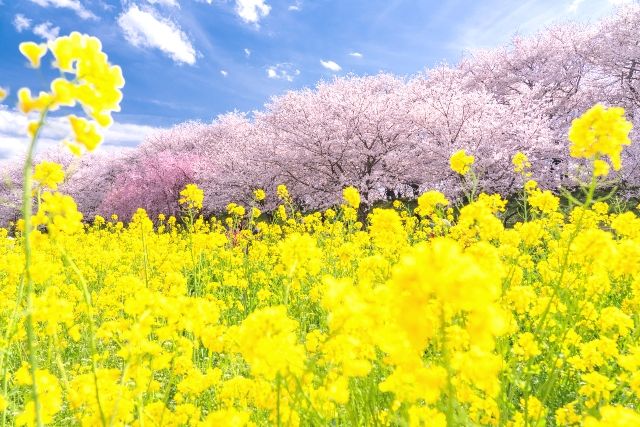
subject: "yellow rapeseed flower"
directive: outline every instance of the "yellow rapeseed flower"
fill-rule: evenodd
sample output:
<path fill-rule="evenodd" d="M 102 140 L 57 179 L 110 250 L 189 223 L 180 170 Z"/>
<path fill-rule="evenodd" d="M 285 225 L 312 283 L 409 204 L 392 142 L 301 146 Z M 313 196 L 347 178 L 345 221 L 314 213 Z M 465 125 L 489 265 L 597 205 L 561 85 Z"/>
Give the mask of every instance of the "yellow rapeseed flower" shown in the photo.
<path fill-rule="evenodd" d="M 254 191 L 254 199 L 259 202 L 265 200 L 266 196 L 266 194 L 264 190 L 262 189 L 257 189 L 255 190 Z"/>
<path fill-rule="evenodd" d="M 348 205 L 354 209 L 358 209 L 361 201 L 359 192 L 354 186 L 349 186 L 343 189 L 343 198 Z"/>
<path fill-rule="evenodd" d="M 521 356 L 526 360 L 538 356 L 541 352 L 533 334 L 529 332 L 524 332 L 526 333 L 521 334 L 514 348 L 514 354 Z"/>
<path fill-rule="evenodd" d="M 119 103 L 122 97 L 121 89 L 124 85 L 124 81 L 120 67 L 109 64 L 107 56 L 101 51 L 102 47 L 99 39 L 74 32 L 68 36 L 60 37 L 49 43 L 50 49 L 55 59 L 55 65 L 62 71 L 75 74 L 77 82 L 75 83 L 74 96 L 85 108 L 90 116 L 104 128 L 111 123 L 111 111 L 120 111 Z M 57 91 L 61 97 L 61 102 L 69 101 L 65 97 L 63 88 L 59 87 Z"/>
<path fill-rule="evenodd" d="M 595 177 L 603 176 L 607 176 L 609 173 L 609 164 L 605 161 L 600 159 L 596 159 L 593 163 L 594 170 L 593 172 Z"/>
<path fill-rule="evenodd" d="M 29 121 L 27 125 L 27 133 L 30 139 L 33 139 L 36 135 L 36 134 L 42 125 L 37 121 Z"/>
<path fill-rule="evenodd" d="M 48 93 L 44 92 L 40 92 L 39 96 L 35 98 L 32 97 L 31 92 L 28 88 L 21 88 L 18 92 L 18 107 L 20 111 L 26 114 L 32 111 L 41 111 L 47 108 L 50 108 L 53 104 L 53 100 L 52 96 Z"/>
<path fill-rule="evenodd" d="M 457 150 L 450 158 L 450 166 L 453 171 L 459 174 L 464 176 L 469 172 L 470 168 L 474 163 L 475 159 L 473 155 L 467 155 L 465 150 Z"/>
<path fill-rule="evenodd" d="M 281 200 L 285 200 L 289 199 L 289 193 L 287 187 L 283 184 L 281 184 L 277 186 L 276 194 Z"/>
<path fill-rule="evenodd" d="M 244 207 L 235 203 L 231 203 L 227 205 L 226 209 L 228 214 L 236 216 L 241 217 L 245 215 L 246 211 Z"/>
<path fill-rule="evenodd" d="M 53 80 L 50 86 L 52 96 L 55 100 L 56 104 L 62 106 L 74 106 L 76 103 L 76 86 L 71 82 L 62 78 L 58 78 Z"/>
<path fill-rule="evenodd" d="M 87 120 L 81 117 L 78 117 L 70 114 L 69 119 L 77 145 L 83 146 L 87 151 L 92 151 L 101 143 L 103 138 L 99 132 L 98 134 L 96 123 Z"/>
<path fill-rule="evenodd" d="M 187 184 L 183 190 L 180 193 L 181 198 L 179 199 L 179 203 L 188 209 L 202 209 L 203 205 L 204 196 L 204 192 L 195 184 Z"/>
<path fill-rule="evenodd" d="M 63 168 L 61 165 L 54 162 L 44 161 L 35 166 L 33 178 L 36 181 L 42 186 L 54 190 L 56 190 L 59 184 L 63 181 L 65 176 Z"/>
<path fill-rule="evenodd" d="M 439 191 L 432 190 L 424 193 L 417 198 L 418 205 L 415 209 L 415 212 L 422 217 L 431 215 L 435 212 L 438 207 L 443 207 L 449 205 L 449 200 Z"/>
<path fill-rule="evenodd" d="M 526 174 L 526 169 L 530 168 L 531 164 L 528 158 L 525 154 L 521 152 L 517 152 L 512 158 L 512 163 L 514 167 L 514 172 L 520 174 Z"/>
<path fill-rule="evenodd" d="M 83 215 L 78 211 L 77 206 L 74 200 L 71 196 L 65 195 L 57 192 L 53 193 L 45 192 L 42 196 L 42 203 L 39 210 L 38 215 L 47 218 L 47 230 L 54 235 L 59 233 L 68 234 L 75 234 L 83 229 L 82 221 Z"/>
<path fill-rule="evenodd" d="M 262 376 L 273 381 L 278 375 L 290 373 L 298 374 L 302 371 L 304 362 L 304 348 L 297 343 L 296 330 L 299 322 L 288 317 L 286 307 L 280 305 L 257 310 L 250 314 L 242 323 L 238 329 L 236 338 L 240 352 L 249 365 L 252 373 L 257 376 Z"/>
<path fill-rule="evenodd" d="M 623 427 L 640 425 L 640 414 L 629 407 L 607 405 L 600 408 L 600 417 L 599 419 L 590 414 L 585 417 L 583 425 L 586 427 Z"/>
<path fill-rule="evenodd" d="M 41 59 L 47 52 L 47 45 L 43 43 L 44 44 L 37 44 L 33 42 L 24 42 L 19 44 L 19 48 L 20 52 L 28 59 L 30 63 L 33 68 L 40 68 Z"/>
<path fill-rule="evenodd" d="M 62 390 L 60 386 L 58 378 L 46 369 L 37 369 L 35 375 L 36 382 L 39 392 L 39 398 L 41 417 L 43 422 L 47 424 L 52 423 L 55 415 L 61 410 L 63 405 Z M 17 415 L 15 421 L 17 425 L 34 425 L 35 413 L 35 403 L 31 400 L 26 403 L 22 412 Z M 28 385 L 32 384 L 32 378 L 29 374 L 28 364 L 25 363 L 15 372 L 14 377 L 17 383 L 23 385 Z"/>
<path fill-rule="evenodd" d="M 98 126 L 105 128 L 112 124 L 112 112 L 119 111 L 122 95 L 121 88 L 125 85 L 120 67 L 111 65 L 108 61 L 107 55 L 103 53 L 101 43 L 97 38 L 75 32 L 68 36 L 59 37 L 47 44 L 38 44 L 31 42 L 20 43 L 20 50 L 24 56 L 28 58 L 32 67 L 38 68 L 42 58 L 50 49 L 55 59 L 53 65 L 65 74 L 50 83 L 50 92 L 41 92 L 35 97 L 28 88 L 21 88 L 18 92 L 18 106 L 21 112 L 27 114 L 33 111 L 54 111 L 63 106 L 75 106 L 78 102 L 92 121 L 72 115 L 69 120 L 76 139 L 71 142 L 65 142 L 74 154 L 80 155 L 83 150 L 92 151 L 102 142 L 102 135 L 97 131 Z M 72 78 L 67 79 L 67 74 L 73 74 Z"/>
<path fill-rule="evenodd" d="M 568 137 L 571 142 L 570 149 L 570 155 L 576 158 L 595 159 L 599 156 L 608 156 L 615 171 L 621 169 L 621 151 L 624 146 L 630 145 L 631 141 L 628 136 L 632 128 L 632 124 L 624 118 L 625 110 L 620 107 L 607 108 L 600 104 L 596 104 L 580 117 L 573 120 Z"/>

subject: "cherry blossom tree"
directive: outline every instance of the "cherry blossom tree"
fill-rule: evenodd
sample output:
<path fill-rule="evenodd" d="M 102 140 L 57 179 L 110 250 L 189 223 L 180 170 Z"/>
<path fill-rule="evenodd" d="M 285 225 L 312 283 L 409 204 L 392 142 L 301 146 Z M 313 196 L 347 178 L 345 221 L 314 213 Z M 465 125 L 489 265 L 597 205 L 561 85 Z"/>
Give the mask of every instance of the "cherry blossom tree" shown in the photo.
<path fill-rule="evenodd" d="M 531 91 L 523 90 L 522 94 L 512 97 L 511 104 L 502 103 L 486 89 L 475 87 L 462 69 L 442 66 L 415 77 L 408 83 L 408 90 L 414 107 L 412 113 L 421 127 L 421 146 L 429 160 L 423 166 L 422 174 L 426 178 L 424 186 L 438 189 L 452 195 L 459 193 L 459 177 L 448 168 L 448 159 L 452 153 L 463 148 L 476 157 L 475 170 L 485 191 L 495 191 L 509 194 L 516 189 L 517 177 L 512 171 L 511 158 L 518 151 L 526 153 L 536 165 L 536 174 L 541 177 L 548 173 L 554 157 L 561 155 L 556 145 L 551 143 L 551 135 L 549 131 L 549 120 L 541 113 L 540 103 L 531 98 Z"/>
<path fill-rule="evenodd" d="M 113 189 L 118 177 L 126 172 L 122 166 L 127 163 L 123 161 L 134 150 L 98 150 L 95 152 L 89 153 L 79 158 L 75 158 L 66 165 L 66 178 L 59 190 L 73 196 L 80 211 L 84 214 L 85 220 L 92 220 L 97 215 L 110 215 L 118 211 L 106 212 L 101 208 L 107 196 Z"/>
<path fill-rule="evenodd" d="M 178 202 L 180 192 L 188 183 L 192 183 L 194 179 L 193 163 L 196 159 L 188 153 L 177 155 L 169 151 L 148 152 L 143 149 L 114 162 L 107 176 L 115 179 L 96 210 L 100 214 L 104 216 L 116 214 L 123 220 L 129 220 L 138 208 L 144 208 L 150 216 L 154 217 L 161 213 L 168 215 L 176 215 L 180 209 Z M 114 174 L 115 169 L 118 173 Z"/>
<path fill-rule="evenodd" d="M 8 223 L 16 220 L 21 217 L 21 205 L 22 189 L 21 185 L 22 179 L 22 165 L 17 161 L 3 160 L 0 164 L 0 227 L 6 227 Z"/>
<path fill-rule="evenodd" d="M 212 124 L 204 125 L 204 136 L 200 139 L 195 150 L 197 156 L 194 165 L 196 183 L 201 186 L 207 196 L 205 203 L 205 210 L 209 212 L 221 212 L 230 202 L 249 203 L 253 197 L 253 190 L 260 188 L 275 188 L 276 182 L 274 169 L 270 165 L 268 154 L 265 150 L 266 140 L 260 127 L 251 122 L 246 114 L 235 112 L 219 116 Z"/>
<path fill-rule="evenodd" d="M 261 145 L 266 151 L 265 159 L 277 172 L 276 178 L 288 185 L 304 205 L 313 208 L 337 203 L 342 187 L 353 185 L 361 191 L 364 201 L 369 203 L 385 198 L 391 194 L 407 192 L 421 184 L 419 170 L 423 161 L 422 151 L 419 146 L 419 128 L 411 114 L 412 106 L 406 93 L 406 83 L 401 79 L 389 74 L 362 77 L 350 76 L 320 83 L 315 88 L 289 92 L 273 99 L 264 112 L 256 114 L 256 124 L 260 129 L 261 138 L 267 141 Z"/>

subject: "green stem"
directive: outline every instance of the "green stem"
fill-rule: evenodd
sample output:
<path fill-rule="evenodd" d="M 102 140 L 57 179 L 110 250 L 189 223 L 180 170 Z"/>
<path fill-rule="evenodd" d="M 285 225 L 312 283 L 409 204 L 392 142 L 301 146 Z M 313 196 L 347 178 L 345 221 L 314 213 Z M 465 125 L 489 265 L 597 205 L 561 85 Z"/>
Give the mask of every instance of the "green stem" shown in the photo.
<path fill-rule="evenodd" d="M 453 373 L 451 367 L 449 350 L 446 344 L 447 339 L 446 334 L 446 327 L 445 322 L 444 307 L 441 307 L 440 314 L 441 321 L 440 332 L 442 343 L 442 356 L 445 366 L 447 374 L 447 386 L 446 409 L 445 415 L 446 415 L 447 426 L 450 427 L 455 426 L 454 407 L 455 392 L 452 379 L 453 377 Z"/>
<path fill-rule="evenodd" d="M 277 373 L 276 379 L 277 389 L 276 410 L 277 422 L 277 426 L 280 427 L 282 426 L 281 413 L 280 415 L 281 385 L 281 377 L 280 373 Z"/>
<path fill-rule="evenodd" d="M 141 237 L 143 253 L 143 263 L 144 271 L 145 287 L 147 288 L 149 287 L 149 283 L 148 260 L 148 255 L 145 237 L 144 227 L 142 223 L 140 224 L 141 232 Z"/>
<path fill-rule="evenodd" d="M 102 407 L 100 399 L 98 380 L 97 372 L 98 368 L 96 358 L 95 328 L 94 321 L 93 307 L 91 299 L 91 295 L 84 277 L 81 271 L 63 248 L 60 249 L 64 262 L 71 267 L 80 282 L 87 310 L 89 333 L 89 343 L 90 355 L 92 363 L 92 372 L 94 379 L 94 387 L 96 399 L 103 427 L 107 425 L 107 420 Z"/>
<path fill-rule="evenodd" d="M 8 357 L 12 335 L 15 333 L 15 329 L 18 322 L 18 314 L 20 306 L 22 302 L 25 287 L 23 278 L 20 282 L 18 289 L 15 305 L 13 311 L 6 328 L 2 342 L 4 343 L 6 347 L 0 350 L 0 367 L 2 367 L 3 376 L 2 377 L 2 388 L 4 396 L 7 396 L 8 384 Z M 6 426 L 7 409 L 2 412 L 2 421 L 1 426 L 4 427 Z"/>
<path fill-rule="evenodd" d="M 24 163 L 23 170 L 22 212 L 24 224 L 23 237 L 24 243 L 25 265 L 25 269 L 24 273 L 26 285 L 26 323 L 30 368 L 32 384 L 32 398 L 34 403 L 35 413 L 35 422 L 38 427 L 42 427 L 41 407 L 36 379 L 37 366 L 35 336 L 33 320 L 33 296 L 34 290 L 33 281 L 31 273 L 32 249 L 30 238 L 32 230 L 32 211 L 33 207 L 32 182 L 32 173 L 33 159 L 37 143 L 38 137 L 44 124 L 48 111 L 48 106 L 40 114 L 37 126 L 29 144 Z"/>

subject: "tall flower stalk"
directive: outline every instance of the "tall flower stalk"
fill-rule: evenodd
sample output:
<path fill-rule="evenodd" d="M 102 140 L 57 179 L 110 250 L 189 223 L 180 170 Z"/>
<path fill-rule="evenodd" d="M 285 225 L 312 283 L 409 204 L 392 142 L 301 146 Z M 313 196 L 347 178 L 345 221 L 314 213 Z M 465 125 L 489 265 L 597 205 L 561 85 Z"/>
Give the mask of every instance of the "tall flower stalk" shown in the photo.
<path fill-rule="evenodd" d="M 20 291 L 15 305 L 20 306 L 24 298 L 26 307 L 25 322 L 34 418 L 35 425 L 42 426 L 45 421 L 38 382 L 38 369 L 37 346 L 34 319 L 34 300 L 35 292 L 32 268 L 34 253 L 32 239 L 34 227 L 45 224 L 51 236 L 76 232 L 82 228 L 80 222 L 81 218 L 72 199 L 58 193 L 38 193 L 38 222 L 33 219 L 33 169 L 38 140 L 49 113 L 65 106 L 71 107 L 80 104 L 89 119 L 69 114 L 70 138 L 63 143 L 76 155 L 80 155 L 85 151 L 93 151 L 103 140 L 100 128 L 106 128 L 112 124 L 111 112 L 119 110 L 119 103 L 122 97 L 121 89 L 124 83 L 120 67 L 111 65 L 103 52 L 100 41 L 96 38 L 74 32 L 68 36 L 60 37 L 46 44 L 26 42 L 20 44 L 19 50 L 28 60 L 33 69 L 39 68 L 43 57 L 50 51 L 55 59 L 53 65 L 61 72 L 61 76 L 52 81 L 49 92 L 41 92 L 34 98 L 28 88 L 21 88 L 17 93 L 19 110 L 26 115 L 38 113 L 37 120 L 28 122 L 27 132 L 30 138 L 22 170 L 22 232 L 24 256 L 24 295 Z M 96 351 L 94 331 L 91 327 L 92 353 Z M 3 354 L 3 371 L 8 358 Z M 2 88 L 0 99 L 8 93 Z M 87 288 L 82 286 L 88 299 Z M 97 393 L 97 379 L 94 366 Z M 2 381 L 6 386 L 6 377 Z M 105 418 L 101 411 L 104 425 Z M 42 205 L 41 198 L 45 201 Z"/>

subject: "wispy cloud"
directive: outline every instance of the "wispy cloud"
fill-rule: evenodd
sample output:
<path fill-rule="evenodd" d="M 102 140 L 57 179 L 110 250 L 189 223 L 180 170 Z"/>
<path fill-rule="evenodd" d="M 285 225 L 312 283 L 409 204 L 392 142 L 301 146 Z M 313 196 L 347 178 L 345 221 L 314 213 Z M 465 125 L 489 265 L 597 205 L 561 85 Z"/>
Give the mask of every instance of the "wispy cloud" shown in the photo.
<path fill-rule="evenodd" d="M 301 74 L 300 70 L 296 68 L 293 64 L 289 63 L 280 63 L 267 67 L 267 77 L 271 79 L 280 79 L 292 82 L 295 78 Z"/>
<path fill-rule="evenodd" d="M 131 123 L 122 123 L 116 122 L 105 132 L 104 139 L 104 143 L 105 147 L 113 146 L 122 147 L 135 147 L 147 136 L 163 128 L 137 124 Z"/>
<path fill-rule="evenodd" d="M 611 8 L 610 2 L 624 0 L 573 0 L 569 2 L 558 2 L 552 3 L 535 0 L 523 0 L 517 3 L 505 2 L 494 0 L 489 0 L 481 6 L 477 6 L 470 10 L 465 19 L 457 20 L 457 29 L 458 35 L 450 44 L 451 48 L 462 50 L 468 49 L 489 48 L 505 43 L 516 32 L 526 35 L 541 30 L 546 26 L 566 21 L 570 19 L 575 20 L 593 19 L 603 15 Z"/>
<path fill-rule="evenodd" d="M 302 1 L 300 0 L 296 0 L 293 4 L 289 5 L 288 10 L 291 11 L 301 11 L 302 9 Z"/>
<path fill-rule="evenodd" d="M 36 35 L 41 37 L 46 40 L 51 40 L 57 37 L 60 31 L 60 27 L 54 26 L 51 22 L 47 21 L 34 26 L 33 27 L 33 33 Z M 23 14 L 18 14 L 14 16 L 13 24 L 16 31 L 20 33 L 24 31 L 32 28 L 32 20 L 27 18 Z"/>
<path fill-rule="evenodd" d="M 29 118 L 20 112 L 0 105 L 0 158 L 10 158 L 22 155 L 24 151 L 25 142 L 27 138 L 26 133 Z M 148 135 L 160 129 L 156 127 L 136 124 L 115 122 L 104 134 L 104 148 L 113 147 L 135 147 Z M 42 149 L 61 146 L 63 140 L 71 136 L 72 132 L 67 118 L 63 116 L 52 116 L 48 118 L 39 142 Z"/>
<path fill-rule="evenodd" d="M 247 58 L 249 58 L 251 55 L 252 51 L 250 49 L 246 48 L 244 48 L 244 53 Z"/>
<path fill-rule="evenodd" d="M 21 14 L 16 14 L 13 21 L 14 28 L 15 28 L 17 32 L 21 32 L 30 28 L 31 24 L 32 21 Z"/>
<path fill-rule="evenodd" d="M 363 58 L 363 54 L 359 52 L 350 52 L 349 55 L 350 56 L 357 58 Z"/>
<path fill-rule="evenodd" d="M 48 41 L 54 39 L 59 36 L 60 28 L 61 27 L 55 26 L 49 21 L 36 25 L 33 29 L 33 33 L 43 38 Z"/>
<path fill-rule="evenodd" d="M 180 7 L 178 0 L 145 0 L 149 3 L 154 5 L 158 4 L 157 5 L 169 7 Z"/>
<path fill-rule="evenodd" d="M 577 11 L 580 6 L 584 1 L 585 0 L 572 0 L 570 4 L 567 9 L 568 9 L 568 11 L 573 13 Z"/>
<path fill-rule="evenodd" d="M 220 70 L 220 73 L 223 77 L 227 77 L 228 76 L 228 72 L 225 70 Z"/>
<path fill-rule="evenodd" d="M 331 60 L 323 61 L 325 60 L 320 60 L 321 65 L 325 68 L 331 71 L 335 72 L 339 72 L 342 68 L 340 65 L 335 62 Z"/>
<path fill-rule="evenodd" d="M 236 0 L 236 12 L 244 22 L 256 24 L 263 18 L 269 15 L 271 8 L 264 0 Z"/>
<path fill-rule="evenodd" d="M 84 7 L 80 0 L 32 0 L 30 1 L 43 7 L 64 8 L 72 10 L 82 19 L 97 19 L 97 16 L 90 11 Z"/>
<path fill-rule="evenodd" d="M 143 47 L 156 48 L 162 51 L 177 63 L 185 63 L 191 65 L 195 64 L 196 60 L 196 52 L 191 42 L 188 37 L 180 28 L 177 23 L 158 15 L 153 11 L 141 10 L 137 5 L 133 5 L 125 12 L 118 17 L 118 23 L 124 33 L 124 37 L 133 45 L 139 47 Z"/>

